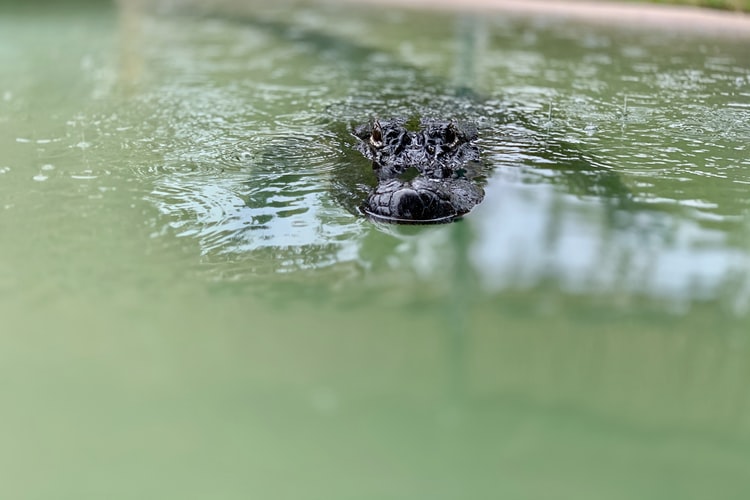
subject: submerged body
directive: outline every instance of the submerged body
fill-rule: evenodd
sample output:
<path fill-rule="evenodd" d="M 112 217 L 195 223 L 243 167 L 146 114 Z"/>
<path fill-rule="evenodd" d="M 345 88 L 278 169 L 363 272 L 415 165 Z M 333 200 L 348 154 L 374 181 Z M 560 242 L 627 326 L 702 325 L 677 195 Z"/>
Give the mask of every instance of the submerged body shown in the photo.
<path fill-rule="evenodd" d="M 372 190 L 361 208 L 365 214 L 377 220 L 399 223 L 438 223 L 451 221 L 467 213 L 484 198 L 484 191 L 473 181 L 479 168 L 479 151 L 474 142 L 477 138 L 477 131 L 473 125 L 431 120 L 423 120 L 418 131 L 407 130 L 404 120 L 379 121 L 356 128 L 354 134 L 360 141 L 356 148 L 370 159 L 378 181 L 377 186 Z"/>

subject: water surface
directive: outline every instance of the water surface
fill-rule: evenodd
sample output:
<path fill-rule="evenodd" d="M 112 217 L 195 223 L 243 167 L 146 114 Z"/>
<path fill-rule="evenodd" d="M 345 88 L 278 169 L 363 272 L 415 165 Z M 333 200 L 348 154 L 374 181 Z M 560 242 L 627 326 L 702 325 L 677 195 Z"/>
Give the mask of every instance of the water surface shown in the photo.
<path fill-rule="evenodd" d="M 361 498 L 676 498 L 746 498 L 750 491 L 749 325 L 750 303 L 750 154 L 750 57 L 745 42 L 588 26 L 536 19 L 329 8 L 197 12 L 162 8 L 141 12 L 94 6 L 35 10 L 5 7 L 0 20 L 0 274 L 0 391 L 4 396 L 0 489 L 7 498 Z M 459 223 L 433 227 L 377 225 L 361 217 L 355 209 L 374 181 L 367 162 L 354 150 L 350 127 L 376 116 L 445 116 L 477 122 L 487 172 L 485 201 Z"/>

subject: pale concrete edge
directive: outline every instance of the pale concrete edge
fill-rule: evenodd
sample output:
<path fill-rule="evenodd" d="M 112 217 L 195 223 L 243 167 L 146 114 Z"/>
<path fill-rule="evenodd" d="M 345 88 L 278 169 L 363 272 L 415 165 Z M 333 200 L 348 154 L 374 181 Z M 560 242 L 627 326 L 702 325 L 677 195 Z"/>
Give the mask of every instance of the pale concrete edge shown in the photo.
<path fill-rule="evenodd" d="M 577 0 L 322 0 L 328 4 L 355 4 L 362 5 L 400 7 L 412 9 L 463 12 L 496 13 L 504 13 L 517 16 L 541 17 L 636 29 L 659 30 L 711 36 L 750 38 L 750 15 L 741 13 L 686 6 L 612 2 L 601 2 Z"/>

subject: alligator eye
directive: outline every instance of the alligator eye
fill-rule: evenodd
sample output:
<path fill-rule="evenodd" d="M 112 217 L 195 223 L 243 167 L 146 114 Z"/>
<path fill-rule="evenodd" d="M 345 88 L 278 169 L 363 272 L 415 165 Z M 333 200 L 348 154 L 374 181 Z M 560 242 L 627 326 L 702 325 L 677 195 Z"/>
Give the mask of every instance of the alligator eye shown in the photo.
<path fill-rule="evenodd" d="M 382 138 L 382 130 L 379 122 L 375 122 L 370 138 L 370 144 L 378 148 L 383 146 Z"/>

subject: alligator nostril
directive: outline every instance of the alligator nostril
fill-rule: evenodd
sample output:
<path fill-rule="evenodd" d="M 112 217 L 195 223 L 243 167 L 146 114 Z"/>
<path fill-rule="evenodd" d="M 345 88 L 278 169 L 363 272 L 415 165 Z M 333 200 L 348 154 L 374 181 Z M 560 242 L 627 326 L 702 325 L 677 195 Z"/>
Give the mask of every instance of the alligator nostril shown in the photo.
<path fill-rule="evenodd" d="M 415 191 L 411 189 L 401 189 L 392 196 L 391 203 L 391 207 L 392 213 L 396 214 L 400 217 L 411 219 L 417 219 L 421 218 L 424 211 L 424 204 L 419 194 Z"/>

